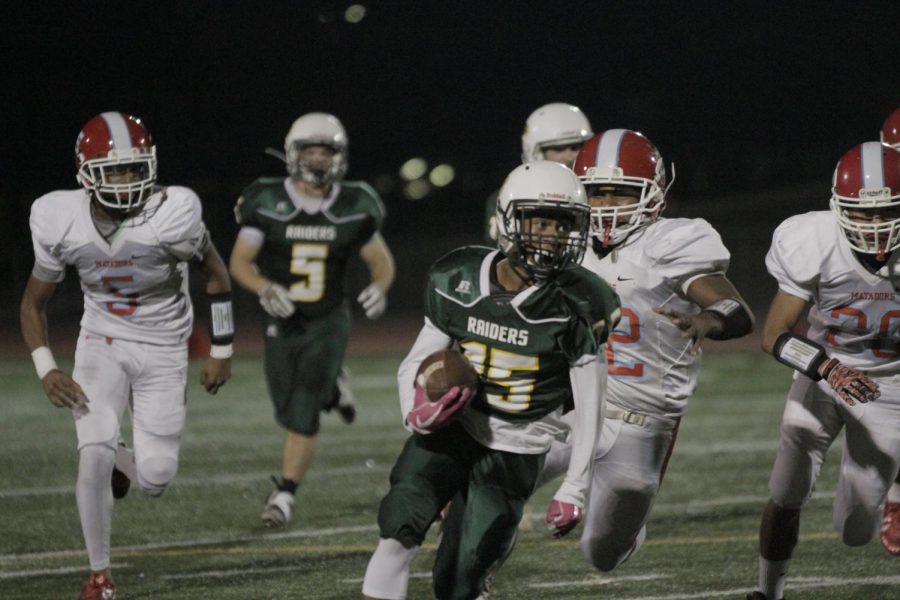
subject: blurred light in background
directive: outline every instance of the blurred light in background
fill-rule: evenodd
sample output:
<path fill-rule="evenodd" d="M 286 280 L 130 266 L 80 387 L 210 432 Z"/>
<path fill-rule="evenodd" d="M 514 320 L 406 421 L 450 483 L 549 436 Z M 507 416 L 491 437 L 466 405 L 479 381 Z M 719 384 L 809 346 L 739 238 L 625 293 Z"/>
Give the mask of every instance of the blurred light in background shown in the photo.
<path fill-rule="evenodd" d="M 347 8 L 344 14 L 344 19 L 349 23 L 358 23 L 363 20 L 366 14 L 366 7 L 360 4 L 353 4 Z"/>
<path fill-rule="evenodd" d="M 427 171 L 428 167 L 427 162 L 422 158 L 411 158 L 402 165 L 399 172 L 401 177 L 405 180 L 412 181 L 423 177 Z"/>
<path fill-rule="evenodd" d="M 443 187 L 451 183 L 455 177 L 455 171 L 451 165 L 447 164 L 441 164 L 433 168 L 429 175 L 430 182 L 436 187 Z"/>
<path fill-rule="evenodd" d="M 426 197 L 431 190 L 431 187 L 427 180 L 423 179 L 416 179 L 416 180 L 408 182 L 404 188 L 404 195 L 411 200 L 419 200 Z"/>

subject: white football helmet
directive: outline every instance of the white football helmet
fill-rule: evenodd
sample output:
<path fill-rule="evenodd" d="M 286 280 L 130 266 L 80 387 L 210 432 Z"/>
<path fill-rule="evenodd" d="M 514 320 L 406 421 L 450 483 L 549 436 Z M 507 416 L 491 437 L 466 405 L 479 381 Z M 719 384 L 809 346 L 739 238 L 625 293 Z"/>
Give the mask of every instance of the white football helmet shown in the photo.
<path fill-rule="evenodd" d="M 540 280 L 552 277 L 561 271 L 579 264 L 586 250 L 590 220 L 590 209 L 583 186 L 571 170 L 556 162 L 539 160 L 518 166 L 508 175 L 498 194 L 496 216 L 499 233 L 498 246 L 512 263 L 523 268 L 534 278 Z M 552 221 L 555 228 L 549 232 L 538 226 L 537 218 Z"/>
<path fill-rule="evenodd" d="M 538 108 L 528 117 L 522 137 L 522 162 L 526 163 L 536 160 L 544 159 L 543 148 L 569 144 L 582 144 L 593 135 L 591 126 L 586 116 L 578 107 L 565 103 L 551 103 Z"/>
<path fill-rule="evenodd" d="M 285 139 L 285 159 L 288 172 L 295 179 L 302 180 L 318 187 L 322 187 L 341 180 L 346 173 L 348 166 L 348 140 L 344 127 L 336 117 L 328 113 L 312 112 L 299 117 L 292 125 Z M 301 148 L 310 145 L 322 145 L 332 148 L 335 152 L 330 168 L 326 170 L 311 168 L 301 161 Z"/>
<path fill-rule="evenodd" d="M 862 253 L 876 255 L 880 261 L 900 246 L 900 151 L 878 142 L 866 142 L 850 149 L 839 161 L 834 171 L 832 193 L 830 205 L 845 238 L 853 249 Z M 858 218 L 853 213 L 872 213 L 871 220 Z"/>

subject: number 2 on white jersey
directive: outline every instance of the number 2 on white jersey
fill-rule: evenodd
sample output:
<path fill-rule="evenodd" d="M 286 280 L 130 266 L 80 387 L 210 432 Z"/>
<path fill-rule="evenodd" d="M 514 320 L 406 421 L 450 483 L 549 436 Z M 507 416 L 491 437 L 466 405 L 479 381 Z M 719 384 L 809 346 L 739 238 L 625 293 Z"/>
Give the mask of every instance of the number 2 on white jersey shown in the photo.
<path fill-rule="evenodd" d="M 329 247 L 324 244 L 302 244 L 298 243 L 292 245 L 292 253 L 290 269 L 291 274 L 305 277 L 300 281 L 293 283 L 289 289 L 291 300 L 299 302 L 315 302 L 321 299 L 324 293 L 325 285 L 325 260 L 328 254 Z"/>
<path fill-rule="evenodd" d="M 610 334 L 608 340 L 607 351 L 608 373 L 613 376 L 628 377 L 642 377 L 645 370 L 643 361 L 634 361 L 629 364 L 621 364 L 621 354 L 617 360 L 615 348 L 616 344 L 637 344 L 640 340 L 641 331 L 639 315 L 629 308 L 622 307 L 621 323 L 626 333 L 615 332 Z"/>

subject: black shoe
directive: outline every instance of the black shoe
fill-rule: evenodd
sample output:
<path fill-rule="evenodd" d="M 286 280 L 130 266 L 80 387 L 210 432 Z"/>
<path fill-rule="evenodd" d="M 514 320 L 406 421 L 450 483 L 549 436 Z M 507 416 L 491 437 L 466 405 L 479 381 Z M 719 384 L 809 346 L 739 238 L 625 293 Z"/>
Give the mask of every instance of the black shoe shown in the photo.
<path fill-rule="evenodd" d="M 130 487 L 131 480 L 124 472 L 114 465 L 111 477 L 111 488 L 114 499 L 122 499 L 128 494 Z M 116 452 L 116 462 L 131 460 L 133 463 L 133 451 L 127 447 L 124 441 L 120 440 Z"/>
<path fill-rule="evenodd" d="M 356 408 L 355 401 L 350 384 L 350 375 L 349 371 L 346 367 L 342 367 L 341 371 L 336 381 L 335 390 L 331 399 L 322 406 L 322 411 L 328 413 L 335 409 L 343 421 L 348 424 L 353 423 L 356 417 Z"/>

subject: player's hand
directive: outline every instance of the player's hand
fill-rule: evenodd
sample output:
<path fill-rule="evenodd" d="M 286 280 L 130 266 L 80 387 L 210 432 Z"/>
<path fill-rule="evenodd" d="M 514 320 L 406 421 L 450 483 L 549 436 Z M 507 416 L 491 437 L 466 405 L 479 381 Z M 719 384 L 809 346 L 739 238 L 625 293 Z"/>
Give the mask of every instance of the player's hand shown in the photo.
<path fill-rule="evenodd" d="M 216 394 L 219 388 L 223 386 L 231 377 L 231 359 L 219 359 L 208 357 L 204 363 L 201 374 L 201 383 L 209 394 Z"/>
<path fill-rule="evenodd" d="M 294 312 L 296 308 L 288 292 L 284 287 L 277 283 L 271 282 L 258 291 L 261 307 L 271 316 L 281 318 L 286 318 L 291 316 Z"/>
<path fill-rule="evenodd" d="M 548 508 L 545 519 L 546 523 L 554 538 L 559 538 L 565 535 L 575 528 L 582 518 L 582 509 L 576 505 L 571 503 L 553 499 Z"/>
<path fill-rule="evenodd" d="M 829 385 L 846 404 L 853 406 L 857 402 L 864 403 L 878 399 L 881 394 L 878 384 L 864 374 L 839 362 L 837 359 L 831 358 L 822 365 L 819 372 Z"/>
<path fill-rule="evenodd" d="M 699 351 L 702 340 L 706 338 L 710 331 L 722 327 L 722 321 L 714 315 L 707 313 L 692 314 L 676 311 L 672 309 L 660 306 L 652 308 L 655 312 L 668 318 L 674 325 L 680 329 L 685 336 L 692 339 L 692 345 L 691 352 L 695 354 Z"/>
<path fill-rule="evenodd" d="M 467 405 L 473 394 L 472 390 L 467 387 L 453 386 L 439 399 L 433 402 L 429 400 L 423 387 L 417 383 L 415 389 L 414 406 L 405 419 L 407 423 L 415 432 L 423 435 L 431 433 L 448 423 L 456 413 L 463 409 Z"/>
<path fill-rule="evenodd" d="M 77 407 L 86 405 L 88 400 L 79 384 L 58 369 L 55 369 L 46 374 L 42 380 L 42 385 L 45 393 L 53 405 L 62 408 L 68 408 L 73 409 Z"/>
<path fill-rule="evenodd" d="M 387 297 L 385 291 L 377 284 L 373 283 L 368 286 L 358 295 L 357 300 L 361 305 L 364 310 L 367 317 L 372 320 L 377 319 L 384 313 L 387 305 Z"/>

